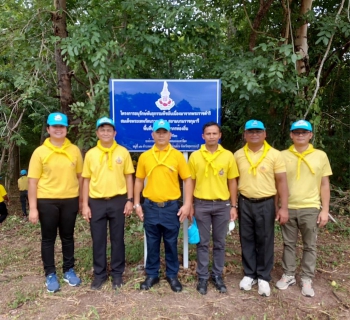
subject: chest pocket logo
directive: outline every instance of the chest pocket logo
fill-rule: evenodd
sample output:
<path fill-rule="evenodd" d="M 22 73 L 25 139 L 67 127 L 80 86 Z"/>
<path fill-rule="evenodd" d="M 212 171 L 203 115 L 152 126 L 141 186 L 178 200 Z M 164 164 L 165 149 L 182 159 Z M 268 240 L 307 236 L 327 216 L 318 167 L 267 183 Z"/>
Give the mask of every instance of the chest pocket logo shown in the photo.
<path fill-rule="evenodd" d="M 122 158 L 119 156 L 118 156 L 115 161 L 116 161 L 117 164 L 122 164 L 123 162 Z"/>

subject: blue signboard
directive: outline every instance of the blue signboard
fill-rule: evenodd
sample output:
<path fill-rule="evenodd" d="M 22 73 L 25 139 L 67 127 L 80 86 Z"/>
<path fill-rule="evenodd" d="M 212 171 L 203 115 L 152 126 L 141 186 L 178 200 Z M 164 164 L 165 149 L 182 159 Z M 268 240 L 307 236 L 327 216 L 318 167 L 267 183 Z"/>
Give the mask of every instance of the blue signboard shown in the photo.
<path fill-rule="evenodd" d="M 151 135 L 153 122 L 161 118 L 170 122 L 172 135 L 171 145 L 182 152 L 197 151 L 204 142 L 202 138 L 202 128 L 205 123 L 212 121 L 220 123 L 221 101 L 221 85 L 220 80 L 122 80 L 110 79 L 110 116 L 116 122 L 117 140 L 119 144 L 125 146 L 130 152 L 142 152 L 151 148 L 154 143 Z"/>

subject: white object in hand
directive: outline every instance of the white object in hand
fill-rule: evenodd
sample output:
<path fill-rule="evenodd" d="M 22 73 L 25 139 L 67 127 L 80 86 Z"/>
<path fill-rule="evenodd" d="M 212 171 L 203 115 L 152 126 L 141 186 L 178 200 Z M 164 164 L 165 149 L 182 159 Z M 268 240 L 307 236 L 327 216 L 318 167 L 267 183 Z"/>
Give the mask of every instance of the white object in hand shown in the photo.
<path fill-rule="evenodd" d="M 227 235 L 230 235 L 233 230 L 234 230 L 235 226 L 235 222 L 234 221 L 230 221 L 229 225 L 228 226 L 228 230 Z"/>

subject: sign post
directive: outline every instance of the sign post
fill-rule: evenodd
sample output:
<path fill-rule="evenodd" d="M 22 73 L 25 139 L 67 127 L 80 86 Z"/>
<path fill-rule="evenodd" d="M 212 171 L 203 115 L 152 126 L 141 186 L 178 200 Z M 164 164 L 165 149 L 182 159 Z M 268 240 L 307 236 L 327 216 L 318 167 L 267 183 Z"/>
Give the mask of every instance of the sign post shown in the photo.
<path fill-rule="evenodd" d="M 221 84 L 219 80 L 128 80 L 111 79 L 109 84 L 110 100 L 110 116 L 115 123 L 119 144 L 127 148 L 129 152 L 140 153 L 152 148 L 154 142 L 151 136 L 153 123 L 155 120 L 164 119 L 170 123 L 172 136 L 170 142 L 172 146 L 182 152 L 188 162 L 188 152 L 197 151 L 203 142 L 202 135 L 202 128 L 205 123 L 212 121 L 220 124 L 221 112 Z M 183 262 L 184 268 L 188 268 L 188 220 L 186 219 L 183 224 L 184 235 Z M 147 254 L 145 248 L 145 260 Z"/>

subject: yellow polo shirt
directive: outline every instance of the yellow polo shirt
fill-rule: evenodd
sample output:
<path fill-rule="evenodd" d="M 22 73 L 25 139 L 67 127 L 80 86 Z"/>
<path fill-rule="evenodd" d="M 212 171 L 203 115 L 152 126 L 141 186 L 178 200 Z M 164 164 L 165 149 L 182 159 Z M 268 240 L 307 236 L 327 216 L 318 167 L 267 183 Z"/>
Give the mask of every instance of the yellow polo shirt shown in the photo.
<path fill-rule="evenodd" d="M 75 145 L 71 144 L 65 150 L 71 157 L 73 161 L 71 161 L 66 155 L 59 153 L 54 153 L 51 149 L 44 145 L 42 145 L 35 150 L 32 155 L 29 166 L 28 174 L 28 178 L 39 179 L 37 190 L 37 199 L 65 199 L 79 197 L 79 182 L 76 174 L 82 173 L 83 161 L 79 148 Z M 43 163 L 45 159 L 47 159 L 46 163 Z"/>
<path fill-rule="evenodd" d="M 242 148 L 235 152 L 234 156 L 236 160 L 239 171 L 239 176 L 238 191 L 244 196 L 250 198 L 262 198 L 274 196 L 277 192 L 275 181 L 275 174 L 286 172 L 285 164 L 281 152 L 271 147 L 271 149 L 267 152 L 266 156 L 258 166 L 256 172 L 255 176 L 252 170 L 250 174 L 248 173 L 250 165 Z M 256 163 L 262 155 L 264 150 L 264 145 L 262 148 L 256 152 L 252 152 L 249 148 L 248 151 L 253 163 Z"/>
<path fill-rule="evenodd" d="M 227 200 L 230 198 L 227 181 L 229 179 L 233 179 L 239 176 L 238 169 L 233 154 L 229 151 L 225 149 L 220 145 L 218 145 L 218 149 L 212 154 L 221 153 L 212 161 L 213 165 L 209 165 L 207 175 L 205 174 L 207 163 L 200 150 L 198 150 L 192 153 L 189 160 L 189 165 L 192 179 L 196 181 L 194 196 L 201 199 L 212 200 L 218 199 Z M 212 166 L 216 167 L 217 174 L 214 175 L 214 170 Z M 204 146 L 206 153 L 211 154 Z"/>
<path fill-rule="evenodd" d="M 321 204 L 320 190 L 322 177 L 333 175 L 328 158 L 325 152 L 316 149 L 311 153 L 304 156 L 306 160 L 314 170 L 315 174 L 312 173 L 304 161 L 301 161 L 300 168 L 300 177 L 297 181 L 297 175 L 298 157 L 288 150 L 281 151 L 284 158 L 286 164 L 289 193 L 288 204 L 288 208 L 292 209 L 309 208 L 320 208 Z"/>
<path fill-rule="evenodd" d="M 156 158 L 162 160 L 168 152 L 171 145 L 169 144 L 164 150 L 160 150 L 154 145 L 154 155 L 153 152 L 153 148 L 141 154 L 139 159 L 136 173 L 136 177 L 143 179 L 147 178 L 147 182 L 143 192 L 143 196 L 155 202 L 160 202 L 179 199 L 181 195 L 179 180 L 179 175 L 182 180 L 192 177 L 187 163 L 182 153 L 174 148 L 171 150 L 165 161 L 166 166 L 157 164 Z M 148 178 L 147 176 L 150 171 L 151 173 Z"/>
<path fill-rule="evenodd" d="M 27 176 L 23 176 L 18 179 L 18 185 L 19 191 L 24 191 L 28 190 L 28 178 Z"/>
<path fill-rule="evenodd" d="M 89 190 L 89 197 L 94 198 L 103 198 L 126 194 L 127 191 L 125 175 L 134 173 L 135 172 L 129 152 L 122 146 L 118 145 L 112 154 L 112 170 L 108 165 L 108 157 L 107 153 L 103 158 L 101 163 L 100 158 L 103 153 L 98 147 L 94 147 L 87 152 L 84 161 L 82 176 L 90 179 Z"/>
<path fill-rule="evenodd" d="M 3 185 L 0 184 L 0 203 L 3 202 L 4 202 L 4 198 L 7 194 L 7 193 Z"/>

